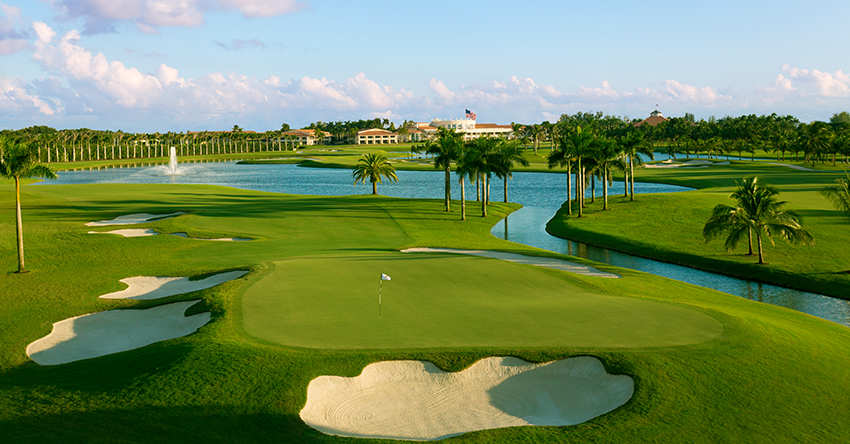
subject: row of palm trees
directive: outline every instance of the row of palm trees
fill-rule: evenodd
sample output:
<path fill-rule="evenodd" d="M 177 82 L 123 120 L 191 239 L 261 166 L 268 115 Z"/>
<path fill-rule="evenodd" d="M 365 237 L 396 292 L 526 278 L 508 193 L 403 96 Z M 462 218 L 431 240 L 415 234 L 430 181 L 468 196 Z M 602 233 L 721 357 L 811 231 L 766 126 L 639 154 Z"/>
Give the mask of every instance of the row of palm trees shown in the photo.
<path fill-rule="evenodd" d="M 40 162 L 66 162 L 96 160 L 116 160 L 167 157 L 171 146 L 176 147 L 179 156 L 224 154 L 293 150 L 297 148 L 296 140 L 297 136 L 283 134 L 283 131 L 269 131 L 261 133 L 246 132 L 237 126 L 231 131 L 216 132 L 154 133 L 125 133 L 121 131 L 100 131 L 83 128 L 58 131 L 52 128 L 41 126 L 15 131 L 5 130 L 1 132 L 4 137 L 34 144 L 37 148 L 37 157 Z"/>
<path fill-rule="evenodd" d="M 503 180 L 504 190 L 504 201 L 508 202 L 508 181 L 512 176 L 512 172 L 515 164 L 528 165 L 528 161 L 524 158 L 522 149 L 516 141 L 503 138 L 485 137 L 465 141 L 463 133 L 447 128 L 439 128 L 435 139 L 427 141 L 423 144 L 414 146 L 412 151 L 433 156 L 435 169 L 445 171 L 445 212 L 451 212 L 451 174 L 453 166 L 461 188 L 461 220 L 466 220 L 466 198 L 465 181 L 468 180 L 476 185 L 476 200 L 481 202 L 481 216 L 486 218 L 490 195 L 490 182 L 493 175 Z M 372 193 L 377 194 L 376 185 L 386 178 L 391 181 L 398 181 L 394 168 L 383 155 L 371 153 L 361 158 L 353 169 L 352 175 L 356 184 L 368 180 L 372 185 Z"/>
<path fill-rule="evenodd" d="M 801 153 L 805 162 L 831 162 L 834 166 L 840 158 L 843 163 L 850 162 L 850 113 L 842 112 L 833 115 L 828 122 L 818 121 L 803 123 L 793 116 L 765 115 L 745 115 L 737 117 L 710 118 L 696 121 L 691 113 L 681 117 L 673 117 L 655 126 L 641 124 L 640 129 L 644 140 L 667 153 L 673 158 L 682 154 L 686 157 L 703 154 L 712 157 L 737 155 L 740 160 L 746 152 L 752 159 L 757 150 L 774 153 L 778 160 L 786 161 L 786 154 L 793 154 L 795 161 L 799 161 Z M 565 127 L 592 125 L 606 135 L 612 137 L 631 130 L 639 120 L 596 113 L 579 112 L 573 115 L 563 114 L 557 123 L 544 122 L 537 124 L 512 124 L 514 136 L 525 145 L 531 144 L 536 154 L 541 141 L 550 141 L 554 151 Z"/>
<path fill-rule="evenodd" d="M 591 201 L 595 200 L 595 182 L 597 178 L 601 179 L 603 190 L 603 210 L 608 210 L 608 185 L 613 183 L 612 174 L 615 169 L 624 174 L 624 196 L 631 194 L 631 200 L 634 201 L 634 168 L 643 164 L 642 154 L 654 160 L 653 145 L 646 140 L 643 131 L 631 126 L 626 127 L 617 134 L 609 131 L 607 136 L 602 128 L 591 120 L 581 124 L 570 122 L 559 122 L 557 134 L 553 144 L 553 150 L 547 157 L 549 168 L 566 168 L 568 174 L 567 187 L 567 200 L 570 201 L 572 169 L 575 165 L 575 202 L 579 218 L 583 216 L 583 209 L 587 206 L 585 202 L 588 186 L 591 190 Z M 573 207 L 571 203 L 567 207 L 567 215 L 572 215 Z"/>

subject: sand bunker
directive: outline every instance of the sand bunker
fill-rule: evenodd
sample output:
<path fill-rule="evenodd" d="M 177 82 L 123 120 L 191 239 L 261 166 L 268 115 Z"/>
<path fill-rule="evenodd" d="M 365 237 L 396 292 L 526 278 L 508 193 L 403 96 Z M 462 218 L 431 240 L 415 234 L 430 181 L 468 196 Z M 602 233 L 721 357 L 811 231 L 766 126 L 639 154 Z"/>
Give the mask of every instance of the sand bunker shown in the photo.
<path fill-rule="evenodd" d="M 358 377 L 320 376 L 308 385 L 306 406 L 300 411 L 300 417 L 310 426 L 326 434 L 355 437 L 425 440 L 436 440 L 472 431 L 525 425 L 556 426 L 574 425 L 611 411 L 627 402 L 633 394 L 634 384 L 630 376 L 608 374 L 599 360 L 593 357 L 577 357 L 535 365 L 513 357 L 494 357 L 481 360 L 461 372 L 445 373 L 429 362 L 415 361 L 392 361 L 369 364 Z"/>
<path fill-rule="evenodd" d="M 25 353 L 39 365 L 56 365 L 131 350 L 164 340 L 185 336 L 194 332 L 210 320 L 210 313 L 206 312 L 187 317 L 183 313 L 198 300 L 168 304 L 142 310 L 113 310 L 79 316 L 54 323 L 52 333 L 28 345 Z"/>
<path fill-rule="evenodd" d="M 137 213 L 117 217 L 112 220 L 99 221 L 86 223 L 85 226 L 98 226 L 121 225 L 126 225 L 143 223 L 155 220 L 160 220 L 175 217 L 186 213 L 182 211 L 165 214 Z"/>
<path fill-rule="evenodd" d="M 209 288 L 222 283 L 236 279 L 244 275 L 248 271 L 239 270 L 217 274 L 203 279 L 191 281 L 186 277 L 159 277 L 141 276 L 122 279 L 119 281 L 129 286 L 122 291 L 101 295 L 100 298 L 107 299 L 125 299 L 148 300 L 162 298 Z"/>
<path fill-rule="evenodd" d="M 199 238 L 189 237 L 187 233 L 183 232 L 179 232 L 175 233 L 170 233 L 170 235 L 185 238 L 196 240 L 219 241 L 233 241 L 237 242 L 244 241 L 250 241 L 253 239 L 247 238 Z"/>
<path fill-rule="evenodd" d="M 647 168 L 676 168 L 680 167 L 703 168 L 715 165 L 727 165 L 731 163 L 728 161 L 717 161 L 698 159 L 693 159 L 682 162 L 670 160 L 666 160 L 657 164 L 648 164 L 644 166 Z"/>
<path fill-rule="evenodd" d="M 120 235 L 124 237 L 137 237 L 154 236 L 158 234 L 152 229 L 120 229 L 106 232 L 89 231 L 88 234 L 113 234 Z"/>
<path fill-rule="evenodd" d="M 604 272 L 593 267 L 579 264 L 555 258 L 529 256 L 513 253 L 483 250 L 464 250 L 440 248 L 409 248 L 401 251 L 405 252 L 451 253 L 460 254 L 465 254 L 498 259 L 518 263 L 532 265 L 560 270 L 583 275 L 607 278 L 620 278 L 621 276 L 612 273 Z"/>

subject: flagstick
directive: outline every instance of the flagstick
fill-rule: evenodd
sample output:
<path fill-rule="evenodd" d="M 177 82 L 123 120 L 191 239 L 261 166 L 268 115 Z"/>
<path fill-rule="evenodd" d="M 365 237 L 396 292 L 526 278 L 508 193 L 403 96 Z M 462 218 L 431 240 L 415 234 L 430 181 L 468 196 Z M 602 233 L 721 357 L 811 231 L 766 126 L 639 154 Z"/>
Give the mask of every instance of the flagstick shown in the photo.
<path fill-rule="evenodd" d="M 382 287 L 383 277 L 381 277 L 379 287 L 379 319 L 381 316 L 381 309 L 382 291 Z"/>

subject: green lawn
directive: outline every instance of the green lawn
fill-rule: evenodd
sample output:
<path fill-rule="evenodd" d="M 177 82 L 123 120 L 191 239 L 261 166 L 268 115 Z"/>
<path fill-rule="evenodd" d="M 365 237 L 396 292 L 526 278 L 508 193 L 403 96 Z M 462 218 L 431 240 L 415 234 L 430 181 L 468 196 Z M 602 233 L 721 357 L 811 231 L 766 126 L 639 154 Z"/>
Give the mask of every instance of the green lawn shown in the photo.
<path fill-rule="evenodd" d="M 410 253 L 383 253 L 345 256 L 302 258 L 274 262 L 272 270 L 248 289 L 242 299 L 243 324 L 247 333 L 263 340 L 280 344 L 314 348 L 377 348 L 501 346 L 522 347 L 549 347 L 567 344 L 580 347 L 646 347 L 690 344 L 710 339 L 722 333 L 722 324 L 706 314 L 672 305 L 630 298 L 606 296 L 574 284 L 560 274 L 549 274 L 539 268 L 492 259 L 444 254 Z M 391 276 L 393 281 L 381 283 L 378 279 L 382 271 Z M 378 314 L 378 292 L 382 292 L 381 318 Z"/>
<path fill-rule="evenodd" d="M 618 192 L 610 201 L 610 211 L 601 211 L 601 199 L 588 206 L 585 218 L 579 219 L 575 210 L 572 217 L 567 216 L 565 206 L 546 227 L 552 234 L 641 256 L 819 293 L 850 299 L 850 258 L 845 249 L 850 243 L 850 220 L 842 213 L 834 209 L 827 200 L 817 194 L 818 190 L 831 183 L 844 173 L 802 171 L 762 163 L 733 162 L 727 165 L 696 169 L 643 169 L 636 176 L 641 180 L 701 188 L 696 191 L 658 195 L 636 195 L 636 202 L 631 202 Z M 702 229 L 714 206 L 721 203 L 731 205 L 734 201 L 727 197 L 735 189 L 735 182 L 754 175 L 779 188 L 779 200 L 787 200 L 790 208 L 799 212 L 804 218 L 804 227 L 815 237 L 815 247 L 793 246 L 778 238 L 774 247 L 767 239 L 764 246 L 766 265 L 756 265 L 757 257 L 747 256 L 746 240 L 732 253 L 727 252 L 722 238 L 706 244 L 702 240 Z"/>
<path fill-rule="evenodd" d="M 446 214 L 440 200 L 410 200 L 373 196 L 315 197 L 253 192 L 212 186 L 134 185 L 25 186 L 23 194 L 28 274 L 15 275 L 14 190 L 8 181 L 0 185 L 0 429 L 4 443 L 302 442 L 307 443 L 376 442 L 326 436 L 305 426 L 298 417 L 309 381 L 319 375 L 356 375 L 370 362 L 391 359 L 426 359 L 455 372 L 483 357 L 510 354 L 536 363 L 576 355 L 595 355 L 614 373 L 629 373 L 635 380 L 635 397 L 620 409 L 575 427 L 525 427 L 476 432 L 452 438 L 445 442 L 504 443 L 527 442 L 845 442 L 850 440 L 850 425 L 841 414 L 850 403 L 850 329 L 800 313 L 637 272 L 593 263 L 595 267 L 622 275 L 622 279 L 602 279 L 467 256 L 398 253 L 409 246 L 485 249 L 564 257 L 494 238 L 489 229 L 517 205 L 493 203 L 490 217 L 460 222 L 458 212 Z M 26 358 L 25 345 L 48 333 L 53 322 L 82 314 L 122 307 L 139 308 L 202 297 L 201 310 L 211 310 L 213 320 L 195 334 L 131 351 L 59 366 L 41 367 Z M 118 279 L 141 275 L 192 276 L 235 268 L 252 270 L 248 275 L 218 287 L 156 301 L 98 300 L 97 295 L 121 289 Z M 167 236 L 136 238 L 88 234 L 84 223 L 136 212 L 163 213 L 184 210 L 187 215 L 139 225 L 162 232 L 184 231 L 197 237 L 248 236 L 253 242 L 206 242 Z M 512 332 L 477 322 L 455 322 L 457 314 L 500 322 L 509 316 L 526 327 Z M 383 285 L 385 312 L 377 325 L 377 277 L 383 271 L 394 278 Z M 274 313 L 250 312 L 252 301 L 267 303 L 282 316 L 277 325 L 260 317 Z M 336 295 L 356 287 L 363 289 L 363 303 Z M 360 307 L 371 326 L 352 334 Z M 248 330 L 263 321 L 268 338 L 254 338 Z M 438 304 L 455 304 L 456 314 L 442 314 Z M 440 318 L 416 324 L 417 312 Z M 381 344 L 370 338 L 382 330 L 388 333 Z M 429 288 L 441 289 L 439 298 L 429 295 Z M 409 287 L 409 279 L 429 283 Z M 641 338 L 640 332 L 662 332 Z M 424 335 L 438 338 L 415 342 Z M 400 331 L 406 322 L 413 331 Z"/>

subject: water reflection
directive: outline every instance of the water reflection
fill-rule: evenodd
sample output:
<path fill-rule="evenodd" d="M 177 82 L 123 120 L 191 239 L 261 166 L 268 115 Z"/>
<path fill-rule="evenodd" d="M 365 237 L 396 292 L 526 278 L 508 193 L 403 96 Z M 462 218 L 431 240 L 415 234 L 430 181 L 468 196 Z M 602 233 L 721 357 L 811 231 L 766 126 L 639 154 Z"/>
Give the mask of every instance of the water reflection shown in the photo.
<path fill-rule="evenodd" d="M 511 200 L 523 204 L 523 208 L 492 228 L 492 234 L 504 239 L 548 250 L 654 274 L 718 290 L 750 299 L 791 308 L 845 325 L 850 327 L 850 301 L 723 276 L 676 265 L 654 261 L 551 236 L 545 230 L 545 225 L 555 214 L 565 199 L 568 179 L 574 184 L 574 178 L 563 174 L 529 173 L 518 172 L 509 183 Z M 144 173 L 142 168 L 123 168 L 59 173 L 59 179 L 44 184 L 101 183 L 168 183 L 221 185 L 254 190 L 307 195 L 346 195 L 371 193 L 371 186 L 353 186 L 350 170 L 342 169 L 303 168 L 292 165 L 235 165 L 231 162 L 204 163 L 205 171 L 198 174 L 179 176 L 154 176 Z M 379 184 L 378 190 L 380 194 L 397 197 L 443 198 L 443 172 L 398 171 L 399 182 Z M 684 191 L 688 188 L 660 184 L 635 183 L 635 193 L 655 193 Z M 500 201 L 504 198 L 501 186 L 492 186 L 492 201 Z M 452 194 L 454 199 L 460 199 L 458 183 L 453 182 Z M 474 186 L 467 182 L 467 190 L 475 190 Z"/>

